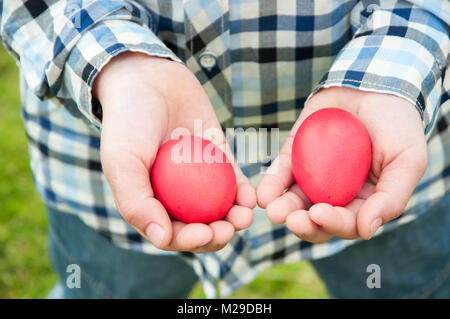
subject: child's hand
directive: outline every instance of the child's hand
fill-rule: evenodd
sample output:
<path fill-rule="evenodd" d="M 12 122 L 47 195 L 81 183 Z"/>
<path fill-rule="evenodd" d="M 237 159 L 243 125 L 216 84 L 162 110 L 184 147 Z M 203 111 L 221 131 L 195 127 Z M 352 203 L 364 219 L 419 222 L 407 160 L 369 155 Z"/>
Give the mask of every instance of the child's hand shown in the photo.
<path fill-rule="evenodd" d="M 236 231 L 249 227 L 253 218 L 252 208 L 256 205 L 256 195 L 254 189 L 238 167 L 234 164 L 238 187 L 236 203 L 224 220 L 214 222 L 210 224 L 188 224 L 172 220 L 161 203 L 155 198 L 150 181 L 149 173 L 159 147 L 163 142 L 171 138 L 171 134 L 175 128 L 186 128 L 194 135 L 194 120 L 202 120 L 203 129 L 216 128 L 222 132 L 214 111 L 204 90 L 193 74 L 181 64 L 163 58 L 151 57 L 138 53 L 123 53 L 116 57 L 105 66 L 96 79 L 93 92 L 101 102 L 103 113 L 101 140 L 101 159 L 104 173 L 111 187 L 116 204 L 124 219 L 157 247 L 164 250 L 202 252 L 215 251 L 224 247 Z M 225 136 L 221 133 L 213 142 L 222 147 L 226 145 Z M 227 156 L 232 159 L 228 149 Z"/>
<path fill-rule="evenodd" d="M 257 188 L 258 205 L 267 208 L 267 216 L 274 223 L 286 223 L 287 227 L 300 238 L 315 243 L 327 242 L 333 235 L 345 239 L 353 239 L 359 237 L 369 239 L 381 225 L 399 216 L 403 211 L 416 185 L 425 172 L 427 165 L 427 150 L 423 128 L 419 114 L 413 105 L 404 99 L 393 95 L 363 92 L 351 88 L 334 88 L 322 89 L 310 99 L 296 122 L 279 155 L 267 172 Z M 373 154 L 371 172 L 359 193 L 346 207 L 335 207 L 322 203 L 311 205 L 294 181 L 291 171 L 291 150 L 293 139 L 298 128 L 306 117 L 317 110 L 326 107 L 337 107 L 353 113 L 365 126 L 371 138 Z"/>

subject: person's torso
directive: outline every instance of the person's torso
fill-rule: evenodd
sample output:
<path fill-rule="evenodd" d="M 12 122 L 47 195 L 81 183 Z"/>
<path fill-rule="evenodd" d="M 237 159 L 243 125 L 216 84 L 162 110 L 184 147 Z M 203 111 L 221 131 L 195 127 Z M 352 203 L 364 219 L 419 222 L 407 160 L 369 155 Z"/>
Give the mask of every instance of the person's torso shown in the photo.
<path fill-rule="evenodd" d="M 350 12 L 358 1 L 321 1 L 267 0 L 263 1 L 169 0 L 151 1 L 139 1 L 150 11 L 159 30 L 159 36 L 170 49 L 185 62 L 188 68 L 196 75 L 209 97 L 218 117 L 224 128 L 241 128 L 251 135 L 251 130 L 279 128 L 277 146 L 281 145 L 298 116 L 306 99 L 328 70 L 334 58 L 352 37 Z M 100 134 L 85 122 L 73 101 L 52 99 L 41 101 L 32 93 L 22 78 L 22 98 L 25 126 L 30 142 L 31 164 L 37 188 L 46 203 L 66 212 L 77 214 L 88 224 L 124 247 L 143 244 L 141 238 L 120 216 L 115 206 L 111 191 L 102 173 L 99 152 Z M 435 131 L 428 142 L 429 158 L 429 168 L 410 201 L 408 208 L 421 208 L 415 211 L 424 212 L 430 199 L 438 198 L 450 190 L 450 185 L 444 171 L 450 161 L 450 108 L 448 102 L 440 113 Z M 257 156 L 255 162 L 239 163 L 255 185 L 261 176 L 261 158 Z M 249 152 L 253 152 L 253 147 L 243 147 Z M 443 134 L 448 138 L 437 137 Z"/>

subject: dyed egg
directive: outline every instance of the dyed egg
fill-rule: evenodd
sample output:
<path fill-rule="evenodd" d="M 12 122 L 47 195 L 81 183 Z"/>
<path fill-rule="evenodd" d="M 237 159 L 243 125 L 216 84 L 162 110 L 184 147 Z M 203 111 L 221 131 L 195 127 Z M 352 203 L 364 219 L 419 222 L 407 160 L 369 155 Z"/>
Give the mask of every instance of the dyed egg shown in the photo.
<path fill-rule="evenodd" d="M 234 205 L 237 190 L 235 174 L 232 165 L 218 146 L 207 140 L 194 136 L 182 136 L 178 139 L 169 141 L 160 147 L 156 156 L 151 172 L 151 181 L 155 196 L 175 219 L 188 223 L 209 223 L 222 219 Z"/>
<path fill-rule="evenodd" d="M 344 206 L 356 196 L 366 179 L 371 166 L 372 153 L 370 137 L 364 126 L 355 116 L 348 112 L 337 108 L 326 108 L 314 112 L 304 120 L 295 135 L 292 148 L 292 172 L 298 185 L 308 199 L 313 203 L 326 203 L 336 206 Z"/>

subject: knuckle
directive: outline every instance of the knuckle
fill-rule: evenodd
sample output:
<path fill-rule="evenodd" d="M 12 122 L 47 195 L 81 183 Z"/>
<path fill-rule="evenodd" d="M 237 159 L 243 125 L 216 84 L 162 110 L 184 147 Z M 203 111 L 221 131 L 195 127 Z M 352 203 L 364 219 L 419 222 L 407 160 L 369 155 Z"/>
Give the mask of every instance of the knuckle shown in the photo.
<path fill-rule="evenodd" d="M 396 198 L 390 201 L 391 214 L 388 214 L 394 218 L 395 218 L 402 214 L 406 207 L 408 203 L 408 199 L 400 198 Z"/>
<path fill-rule="evenodd" d="M 428 165 L 428 153 L 426 145 L 424 141 L 423 145 L 418 145 L 405 152 L 405 162 L 409 163 L 409 167 L 414 170 L 418 172 L 424 173 Z"/>
<path fill-rule="evenodd" d="M 140 213 L 139 209 L 136 206 L 132 201 L 128 201 L 122 200 L 118 202 L 117 202 L 116 206 L 123 217 L 129 224 L 135 227 L 139 227 Z"/>
<path fill-rule="evenodd" d="M 269 211 L 268 209 L 266 214 L 268 218 L 270 221 L 271 222 L 275 224 L 281 224 L 285 223 L 287 217 L 279 212 L 273 210 Z"/>
<path fill-rule="evenodd" d="M 318 236 L 317 232 L 313 230 L 309 230 L 305 229 L 300 232 L 294 232 L 294 234 L 302 240 L 314 243 L 314 241 L 317 237 Z"/>

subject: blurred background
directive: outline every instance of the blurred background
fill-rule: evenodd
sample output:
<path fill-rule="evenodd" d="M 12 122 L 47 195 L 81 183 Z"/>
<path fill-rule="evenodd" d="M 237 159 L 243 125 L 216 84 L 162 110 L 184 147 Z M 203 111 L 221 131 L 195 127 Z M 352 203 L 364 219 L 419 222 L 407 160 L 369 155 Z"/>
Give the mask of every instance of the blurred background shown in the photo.
<path fill-rule="evenodd" d="M 47 252 L 47 224 L 44 206 L 35 190 L 29 164 L 29 158 L 27 148 L 27 141 L 20 115 L 20 102 L 18 84 L 18 70 L 14 60 L 0 44 L 0 298 L 44 298 L 56 282 L 57 278 L 50 265 Z M 262 273 L 250 284 L 242 287 L 228 298 L 328 298 L 327 294 L 323 284 L 308 262 L 277 266 Z M 201 288 L 198 283 L 191 294 L 191 298 L 205 298 Z"/>

